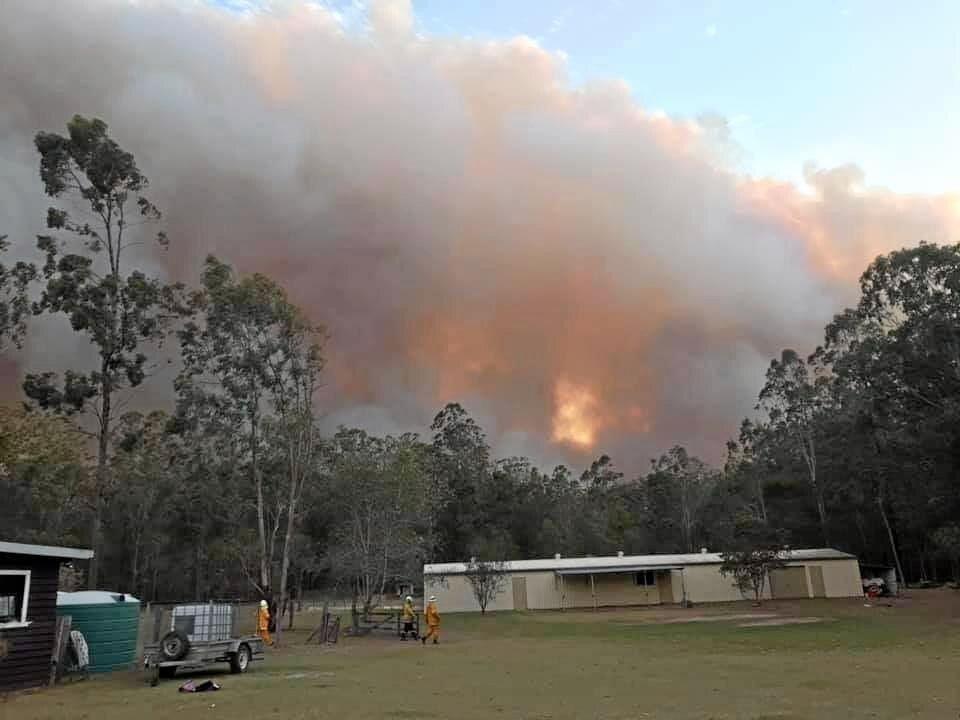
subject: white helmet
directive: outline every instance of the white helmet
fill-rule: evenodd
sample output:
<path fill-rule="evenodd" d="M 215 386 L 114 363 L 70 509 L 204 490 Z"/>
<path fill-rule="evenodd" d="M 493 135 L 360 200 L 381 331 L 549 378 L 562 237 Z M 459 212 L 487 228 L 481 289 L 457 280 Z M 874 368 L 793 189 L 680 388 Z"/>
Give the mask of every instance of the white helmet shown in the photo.
<path fill-rule="evenodd" d="M 413 600 L 412 596 L 408 596 L 410 595 L 406 596 L 405 601 L 410 602 L 414 601 Z"/>
<path fill-rule="evenodd" d="M 260 607 L 263 608 L 268 608 L 268 604 L 266 600 L 261 600 L 260 603 Z"/>
<path fill-rule="evenodd" d="M 436 602 L 437 599 L 436 596 L 430 596 L 429 601 L 430 602 Z"/>

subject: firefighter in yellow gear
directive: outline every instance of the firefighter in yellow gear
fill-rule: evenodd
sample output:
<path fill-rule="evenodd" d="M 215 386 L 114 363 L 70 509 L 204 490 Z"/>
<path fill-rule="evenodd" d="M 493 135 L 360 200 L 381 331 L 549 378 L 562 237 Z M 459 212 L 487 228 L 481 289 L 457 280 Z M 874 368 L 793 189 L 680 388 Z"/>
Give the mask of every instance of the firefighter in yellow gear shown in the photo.
<path fill-rule="evenodd" d="M 404 642 L 407 638 L 408 633 L 412 639 L 417 640 L 417 632 L 415 628 L 416 612 L 413 603 L 413 598 L 407 595 L 401 613 L 402 629 L 400 635 L 400 639 Z"/>
<path fill-rule="evenodd" d="M 428 631 L 421 639 L 424 646 L 428 639 L 432 637 L 434 645 L 438 643 L 440 635 L 440 616 L 435 595 L 431 596 L 425 611 L 425 619 L 428 626 Z"/>
<path fill-rule="evenodd" d="M 272 646 L 273 642 L 269 628 L 270 617 L 269 606 L 266 600 L 261 600 L 257 618 L 257 633 L 266 645 Z"/>

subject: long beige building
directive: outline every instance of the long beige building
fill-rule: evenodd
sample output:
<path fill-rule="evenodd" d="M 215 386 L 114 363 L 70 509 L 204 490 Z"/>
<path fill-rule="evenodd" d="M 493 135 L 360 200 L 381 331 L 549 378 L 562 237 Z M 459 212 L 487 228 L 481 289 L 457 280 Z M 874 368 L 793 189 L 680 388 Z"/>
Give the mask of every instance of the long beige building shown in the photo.
<path fill-rule="evenodd" d="M 685 600 L 696 603 L 733 601 L 744 599 L 732 578 L 720 574 L 722 560 L 719 554 L 702 552 L 698 554 L 560 558 L 514 561 L 506 563 L 507 577 L 502 590 L 486 608 L 492 611 L 611 607 L 681 603 Z M 764 592 L 765 598 L 855 597 L 863 594 L 858 563 L 855 556 L 833 549 L 806 549 L 790 551 L 785 567 L 772 572 Z M 480 609 L 467 576 L 464 562 L 424 565 L 425 595 L 436 595 L 443 612 L 472 612 Z"/>

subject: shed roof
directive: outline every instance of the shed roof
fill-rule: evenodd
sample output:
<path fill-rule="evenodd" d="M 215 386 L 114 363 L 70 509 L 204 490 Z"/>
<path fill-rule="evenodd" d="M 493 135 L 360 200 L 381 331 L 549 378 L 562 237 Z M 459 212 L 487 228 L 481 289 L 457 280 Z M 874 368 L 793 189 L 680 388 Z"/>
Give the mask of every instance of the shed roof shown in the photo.
<path fill-rule="evenodd" d="M 575 574 L 629 572 L 647 569 L 671 569 L 692 565 L 721 564 L 722 560 L 720 553 L 698 553 L 694 554 L 666 554 L 561 558 L 508 561 L 505 565 L 507 572 L 554 571 L 560 574 Z M 804 561 L 838 559 L 856 559 L 853 555 L 831 548 L 799 549 L 790 551 L 786 559 L 790 561 Z M 467 567 L 465 563 L 425 564 L 424 575 L 452 575 L 465 574 Z"/>
<path fill-rule="evenodd" d="M 91 559 L 95 553 L 89 549 L 27 544 L 0 541 L 0 553 L 7 554 L 48 557 L 66 559 L 79 559 L 84 560 Z"/>

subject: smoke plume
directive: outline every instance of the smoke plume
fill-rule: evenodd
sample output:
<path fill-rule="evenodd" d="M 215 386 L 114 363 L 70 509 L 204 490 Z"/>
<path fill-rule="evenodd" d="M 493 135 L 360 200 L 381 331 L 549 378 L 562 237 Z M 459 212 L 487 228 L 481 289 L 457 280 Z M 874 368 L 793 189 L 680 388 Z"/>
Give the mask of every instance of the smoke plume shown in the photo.
<path fill-rule="evenodd" d="M 714 460 L 754 402 L 768 359 L 785 346 L 812 349 L 832 314 L 855 299 L 856 277 L 875 254 L 910 243 L 957 241 L 960 196 L 906 196 L 868 187 L 859 167 L 807 168 L 805 187 L 739 175 L 726 161 L 729 129 L 722 118 L 684 121 L 649 112 L 617 80 L 572 87 L 562 58 L 524 37 L 493 41 L 419 35 L 408 0 L 372 2 L 364 28 L 349 30 L 334 12 L 312 4 L 289 3 L 268 12 L 242 14 L 170 0 L 33 0 L 0 5 L 0 226 L 26 255 L 46 213 L 31 136 L 39 129 L 60 131 L 73 113 L 102 117 L 152 181 L 151 197 L 163 210 L 172 250 L 147 259 L 158 273 L 195 283 L 204 254 L 212 251 L 242 270 L 270 273 L 332 334 L 327 385 L 319 399 L 327 425 L 359 424 L 379 433 L 424 428 L 443 402 L 460 401 L 484 424 L 498 453 L 527 453 L 543 463 L 565 460 L 578 464 L 601 450 L 632 470 L 676 442 Z M 5 363 L 8 389 L 26 367 L 55 366 L 76 353 L 72 335 L 50 321 L 37 324 L 28 348 Z"/>

